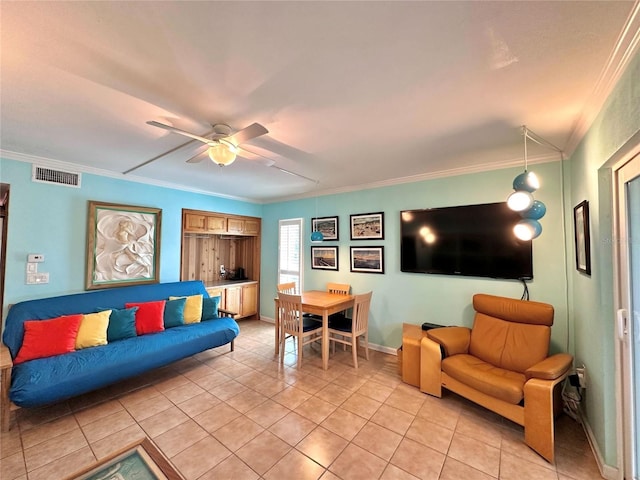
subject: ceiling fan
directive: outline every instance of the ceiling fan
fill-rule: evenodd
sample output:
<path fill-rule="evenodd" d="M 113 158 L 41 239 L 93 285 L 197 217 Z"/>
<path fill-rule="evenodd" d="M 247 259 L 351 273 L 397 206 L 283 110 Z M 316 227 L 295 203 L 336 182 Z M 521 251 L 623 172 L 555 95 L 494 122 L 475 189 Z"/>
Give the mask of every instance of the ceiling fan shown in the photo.
<path fill-rule="evenodd" d="M 213 131 L 205 136 L 198 135 L 155 121 L 148 121 L 147 124 L 203 142 L 208 147 L 206 151 L 213 162 L 220 166 L 227 166 L 233 163 L 241 149 L 240 144 L 257 137 L 269 133 L 267 129 L 258 123 L 254 123 L 247 127 L 232 134 L 231 128 L 225 124 L 217 124 L 213 125 Z M 189 163 L 196 163 L 203 160 L 202 151 L 195 156 L 186 161 Z"/>

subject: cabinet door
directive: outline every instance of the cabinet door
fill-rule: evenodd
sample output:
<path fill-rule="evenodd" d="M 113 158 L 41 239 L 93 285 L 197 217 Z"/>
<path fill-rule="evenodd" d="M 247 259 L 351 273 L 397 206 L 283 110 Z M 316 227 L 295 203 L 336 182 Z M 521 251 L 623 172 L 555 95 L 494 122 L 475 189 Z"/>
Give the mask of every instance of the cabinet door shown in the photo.
<path fill-rule="evenodd" d="M 219 296 L 220 298 L 219 308 L 227 309 L 226 308 L 226 290 L 225 288 L 217 287 L 210 287 L 206 289 L 209 294 L 210 298 L 211 297 Z"/>
<path fill-rule="evenodd" d="M 187 213 L 184 217 L 184 232 L 205 232 L 206 223 L 205 220 L 205 215 Z"/>
<path fill-rule="evenodd" d="M 248 235 L 258 235 L 258 234 L 260 230 L 260 222 L 257 220 L 255 220 L 248 219 L 244 221 L 244 233 Z"/>
<path fill-rule="evenodd" d="M 244 231 L 245 221 L 240 219 L 230 218 L 227 219 L 227 224 L 228 232 L 231 233 L 244 233 Z"/>
<path fill-rule="evenodd" d="M 225 217 L 213 216 L 206 216 L 206 229 L 208 233 L 227 233 L 227 220 Z"/>
<path fill-rule="evenodd" d="M 237 312 L 239 317 L 241 315 L 241 311 L 242 303 L 241 301 L 242 289 L 241 285 L 236 287 L 228 287 L 226 290 L 226 309 L 233 312 Z"/>
<path fill-rule="evenodd" d="M 250 284 L 242 287 L 242 296 L 241 315 L 246 316 L 255 315 L 257 312 L 257 284 Z"/>

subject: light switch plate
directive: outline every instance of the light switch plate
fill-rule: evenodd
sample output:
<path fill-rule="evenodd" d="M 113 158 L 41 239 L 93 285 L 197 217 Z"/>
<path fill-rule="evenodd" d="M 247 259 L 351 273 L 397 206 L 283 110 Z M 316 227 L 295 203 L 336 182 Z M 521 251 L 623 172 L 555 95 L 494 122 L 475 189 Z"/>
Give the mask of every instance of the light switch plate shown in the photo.
<path fill-rule="evenodd" d="M 44 262 L 44 255 L 42 254 L 29 254 L 28 257 L 28 262 L 31 263 L 40 262 Z"/>
<path fill-rule="evenodd" d="M 27 263 L 27 265 L 26 272 L 29 274 L 37 273 L 37 268 L 38 264 L 36 263 Z"/>

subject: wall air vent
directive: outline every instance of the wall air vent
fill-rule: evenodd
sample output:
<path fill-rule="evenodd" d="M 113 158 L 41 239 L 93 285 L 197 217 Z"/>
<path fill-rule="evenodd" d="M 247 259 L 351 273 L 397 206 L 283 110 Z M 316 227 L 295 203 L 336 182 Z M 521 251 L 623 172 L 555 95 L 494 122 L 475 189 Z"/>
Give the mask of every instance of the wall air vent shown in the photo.
<path fill-rule="evenodd" d="M 32 181 L 36 182 L 54 184 L 78 188 L 81 186 L 81 173 L 69 172 L 44 167 L 33 164 L 32 168 Z"/>

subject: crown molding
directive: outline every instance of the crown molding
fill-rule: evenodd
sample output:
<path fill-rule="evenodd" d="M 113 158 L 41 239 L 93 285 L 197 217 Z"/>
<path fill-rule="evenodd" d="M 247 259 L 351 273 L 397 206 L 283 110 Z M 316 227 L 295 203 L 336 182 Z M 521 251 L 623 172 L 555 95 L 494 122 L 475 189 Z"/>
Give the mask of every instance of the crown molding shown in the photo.
<path fill-rule="evenodd" d="M 631 60 L 637 52 L 640 45 L 640 1 L 636 0 L 610 55 L 600 75 L 592 92 L 589 97 L 581 114 L 573 128 L 564 150 L 567 156 L 571 156 L 591 126 Z"/>
<path fill-rule="evenodd" d="M 204 195 L 257 204 L 262 203 L 253 199 L 222 194 L 212 192 L 188 187 L 183 185 L 151 179 L 129 174 L 125 175 L 121 173 L 62 161 L 34 155 L 27 154 L 0 149 L 0 158 L 28 163 L 34 163 L 46 167 L 71 172 L 84 173 L 121 180 L 150 185 Z"/>

